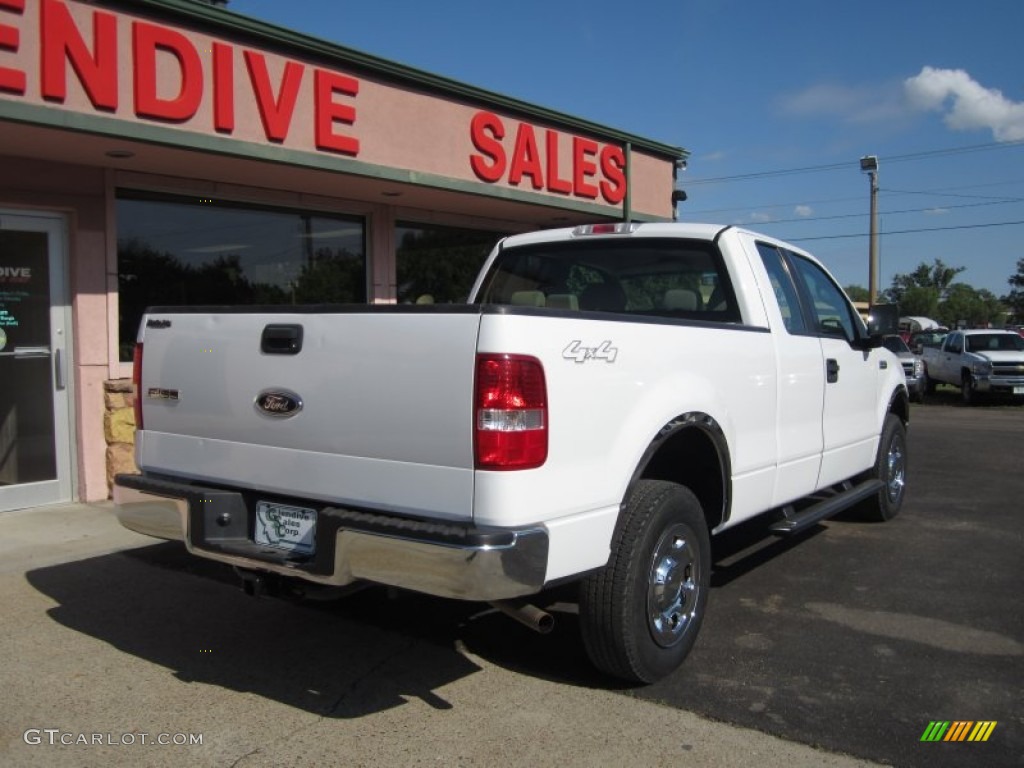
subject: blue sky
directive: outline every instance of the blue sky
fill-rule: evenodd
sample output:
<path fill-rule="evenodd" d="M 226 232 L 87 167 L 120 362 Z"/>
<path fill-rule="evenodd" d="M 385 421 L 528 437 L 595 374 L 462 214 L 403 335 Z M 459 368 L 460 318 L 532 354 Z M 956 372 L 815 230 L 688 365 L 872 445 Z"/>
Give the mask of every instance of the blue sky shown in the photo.
<path fill-rule="evenodd" d="M 690 150 L 690 165 L 679 181 L 690 197 L 679 209 L 680 219 L 741 224 L 791 241 L 819 256 L 844 284 L 868 284 L 869 179 L 858 170 L 861 155 L 879 157 L 880 287 L 888 287 L 894 275 L 939 258 L 949 265 L 967 267 L 958 280 L 1003 296 L 1024 252 L 1024 56 L 1021 52 L 1024 0 L 775 0 L 657 0 L 628 3 L 605 0 L 447 0 L 442 3 L 394 0 L 342 4 L 331 0 L 231 0 L 228 9 L 446 77 Z"/>

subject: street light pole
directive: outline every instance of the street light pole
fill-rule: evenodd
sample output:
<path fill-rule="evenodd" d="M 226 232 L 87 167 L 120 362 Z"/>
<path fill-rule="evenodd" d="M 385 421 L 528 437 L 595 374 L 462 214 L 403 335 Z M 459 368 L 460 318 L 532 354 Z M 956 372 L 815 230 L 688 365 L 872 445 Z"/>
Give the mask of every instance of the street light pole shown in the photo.
<path fill-rule="evenodd" d="M 870 184 L 870 224 L 869 247 L 869 304 L 874 305 L 878 299 L 879 287 L 879 267 L 877 211 L 878 175 L 878 156 L 865 156 L 860 159 L 860 165 L 862 172 L 868 173 Z"/>

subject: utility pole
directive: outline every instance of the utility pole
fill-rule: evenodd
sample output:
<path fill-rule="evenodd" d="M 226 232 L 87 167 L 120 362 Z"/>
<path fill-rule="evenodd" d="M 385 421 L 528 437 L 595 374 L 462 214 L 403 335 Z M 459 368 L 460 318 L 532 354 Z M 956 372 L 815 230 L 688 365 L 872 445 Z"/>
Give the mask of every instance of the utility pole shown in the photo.
<path fill-rule="evenodd" d="M 868 174 L 870 182 L 870 225 L 869 248 L 869 305 L 874 305 L 878 299 L 879 287 L 879 271 L 877 198 L 878 188 L 878 156 L 865 156 L 860 159 L 860 169 Z"/>

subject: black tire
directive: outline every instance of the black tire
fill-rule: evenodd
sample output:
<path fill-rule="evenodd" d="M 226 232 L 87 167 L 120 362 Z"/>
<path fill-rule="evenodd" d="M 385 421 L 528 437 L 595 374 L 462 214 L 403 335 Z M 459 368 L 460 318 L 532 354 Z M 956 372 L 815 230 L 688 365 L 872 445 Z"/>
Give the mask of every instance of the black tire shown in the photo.
<path fill-rule="evenodd" d="M 962 374 L 961 387 L 961 394 L 963 405 L 973 405 L 976 399 L 971 375 L 966 371 Z"/>
<path fill-rule="evenodd" d="M 710 539 L 700 502 L 686 487 L 664 481 L 640 480 L 631 493 L 613 537 L 609 562 L 603 569 L 587 577 L 581 584 L 579 607 L 583 644 L 593 664 L 607 674 L 630 682 L 651 683 L 671 673 L 682 663 L 694 644 L 702 622 L 708 595 L 710 572 Z"/>
<path fill-rule="evenodd" d="M 875 522 L 883 522 L 891 519 L 897 515 L 902 507 L 905 495 L 907 472 L 906 430 L 901 418 L 891 413 L 885 417 L 874 468 L 864 475 L 865 479 L 876 478 L 883 482 L 883 487 L 878 493 L 861 504 L 859 510 L 863 518 Z"/>
<path fill-rule="evenodd" d="M 933 380 L 927 375 L 927 371 L 925 371 L 923 375 L 924 377 L 924 385 L 923 389 L 925 394 L 932 395 L 936 393 L 937 382 Z"/>

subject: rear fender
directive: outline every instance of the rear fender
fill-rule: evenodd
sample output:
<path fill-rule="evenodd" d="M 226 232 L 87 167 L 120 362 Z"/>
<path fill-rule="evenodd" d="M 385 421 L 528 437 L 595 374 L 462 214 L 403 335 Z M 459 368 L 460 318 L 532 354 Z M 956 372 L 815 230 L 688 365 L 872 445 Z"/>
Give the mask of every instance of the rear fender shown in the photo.
<path fill-rule="evenodd" d="M 731 495 L 731 460 L 726 436 L 718 422 L 708 414 L 701 412 L 688 412 L 673 419 L 664 425 L 650 442 L 632 476 L 627 489 L 626 499 L 640 479 L 660 479 L 684 485 L 694 493 L 700 502 L 710 529 L 715 528 L 729 519 Z"/>

